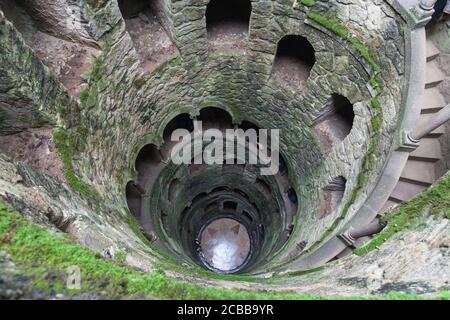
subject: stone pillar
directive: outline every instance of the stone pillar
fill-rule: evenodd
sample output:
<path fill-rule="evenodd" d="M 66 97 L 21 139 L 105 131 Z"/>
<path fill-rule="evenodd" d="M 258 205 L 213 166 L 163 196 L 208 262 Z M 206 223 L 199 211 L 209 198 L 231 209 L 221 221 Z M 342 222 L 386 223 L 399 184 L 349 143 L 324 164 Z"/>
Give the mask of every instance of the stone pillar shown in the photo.
<path fill-rule="evenodd" d="M 434 5 L 436 4 L 437 0 L 420 0 L 416 6 L 411 9 L 412 12 L 416 19 L 418 20 L 419 26 L 424 26 L 431 18 L 434 12 Z"/>
<path fill-rule="evenodd" d="M 436 4 L 437 0 L 420 0 L 419 5 L 420 8 L 425 11 L 429 11 L 434 11 L 434 5 Z M 431 12 L 430 16 L 433 13 Z"/>

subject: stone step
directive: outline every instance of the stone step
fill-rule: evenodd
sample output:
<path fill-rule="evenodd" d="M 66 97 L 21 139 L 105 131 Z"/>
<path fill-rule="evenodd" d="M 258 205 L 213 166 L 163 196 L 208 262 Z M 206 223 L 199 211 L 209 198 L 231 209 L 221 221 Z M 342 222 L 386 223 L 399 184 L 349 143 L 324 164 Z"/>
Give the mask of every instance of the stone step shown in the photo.
<path fill-rule="evenodd" d="M 439 137 L 444 134 L 445 134 L 445 126 L 443 125 L 439 127 L 426 136 L 427 137 Z M 427 113 L 425 114 L 421 114 L 420 116 L 419 123 L 419 127 L 421 127 L 425 125 L 429 120 L 430 118 L 434 116 L 434 113 Z"/>
<path fill-rule="evenodd" d="M 434 44 L 431 40 L 432 39 L 427 38 L 426 43 L 426 48 L 427 62 L 429 62 L 435 59 L 439 56 L 440 52 L 439 50 Z"/>
<path fill-rule="evenodd" d="M 438 88 L 427 88 L 429 89 L 425 89 L 424 94 L 422 110 L 422 113 L 431 113 L 436 112 L 443 108 L 446 105 L 445 100 L 441 93 L 439 92 Z"/>
<path fill-rule="evenodd" d="M 434 138 L 423 138 L 420 142 L 420 146 L 414 151 L 410 154 L 410 159 L 417 160 L 427 161 L 431 162 L 435 162 L 439 161 L 442 157 L 441 144 L 438 139 Z"/>
<path fill-rule="evenodd" d="M 436 87 L 438 85 L 445 79 L 445 75 L 443 73 L 439 68 L 435 61 L 432 61 L 427 63 L 426 68 L 426 80 L 425 87 L 428 88 Z"/>
<path fill-rule="evenodd" d="M 391 201 L 398 202 L 403 202 L 411 200 L 414 197 L 427 189 L 427 187 L 425 186 L 403 181 L 399 181 L 397 185 L 391 195 Z"/>
<path fill-rule="evenodd" d="M 408 160 L 406 165 L 401 175 L 401 181 L 403 181 L 418 184 L 424 186 L 429 186 L 434 183 L 436 179 L 435 168 L 434 163 L 430 162 L 423 161 L 417 160 Z"/>

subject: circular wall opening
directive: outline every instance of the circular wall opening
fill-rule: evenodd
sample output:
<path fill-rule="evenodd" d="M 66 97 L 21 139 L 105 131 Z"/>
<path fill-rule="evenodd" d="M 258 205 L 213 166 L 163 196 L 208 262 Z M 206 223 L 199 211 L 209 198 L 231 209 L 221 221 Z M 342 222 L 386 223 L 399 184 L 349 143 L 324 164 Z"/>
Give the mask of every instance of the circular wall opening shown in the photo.
<path fill-rule="evenodd" d="M 245 267 L 251 255 L 251 240 L 247 228 L 242 224 L 236 220 L 228 218 L 221 218 L 212 221 L 208 224 L 200 231 L 199 238 L 196 243 L 199 256 L 204 265 L 214 271 L 222 273 L 234 273 Z"/>

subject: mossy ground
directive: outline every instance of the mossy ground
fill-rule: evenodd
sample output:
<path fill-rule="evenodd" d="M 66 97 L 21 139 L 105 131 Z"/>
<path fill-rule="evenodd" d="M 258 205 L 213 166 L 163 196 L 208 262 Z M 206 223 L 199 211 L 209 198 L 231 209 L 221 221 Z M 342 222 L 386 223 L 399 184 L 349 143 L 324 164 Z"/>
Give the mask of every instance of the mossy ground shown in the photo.
<path fill-rule="evenodd" d="M 66 296 L 84 294 L 97 294 L 114 298 L 121 298 L 144 297 L 162 299 L 283 299 L 316 300 L 326 299 L 326 297 L 314 296 L 291 293 L 265 293 L 222 289 L 197 285 L 168 278 L 163 272 L 143 273 L 105 259 L 75 243 L 63 234 L 50 232 L 25 220 L 17 213 L 8 209 L 0 203 L 0 251 L 5 251 L 10 254 L 22 274 L 31 278 L 36 289 L 65 294 Z M 81 273 L 81 290 L 66 290 L 65 276 L 67 269 L 74 266 L 80 267 Z M 372 299 L 420 299 L 418 296 L 393 293 L 382 297 L 372 297 Z M 358 296 L 345 299 L 364 299 Z"/>
<path fill-rule="evenodd" d="M 368 253 L 380 247 L 385 242 L 400 231 L 417 227 L 424 219 L 424 212 L 433 215 L 439 215 L 443 214 L 447 219 L 450 219 L 450 175 L 446 175 L 437 185 L 420 195 L 415 199 L 395 209 L 384 217 L 381 222 L 388 226 L 370 242 L 366 245 L 353 251 L 355 254 L 360 256 Z"/>

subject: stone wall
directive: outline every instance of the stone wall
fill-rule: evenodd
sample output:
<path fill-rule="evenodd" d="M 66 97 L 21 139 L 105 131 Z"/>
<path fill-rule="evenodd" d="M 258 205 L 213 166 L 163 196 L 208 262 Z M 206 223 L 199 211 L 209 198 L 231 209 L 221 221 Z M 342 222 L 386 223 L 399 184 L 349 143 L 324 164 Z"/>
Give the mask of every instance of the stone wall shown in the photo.
<path fill-rule="evenodd" d="M 306 250 L 336 233 L 353 215 L 362 204 L 381 171 L 385 160 L 390 151 L 401 112 L 404 86 L 404 22 L 384 1 L 362 1 L 329 2 L 326 8 L 319 4 L 311 9 L 285 1 L 252 1 L 253 9 L 246 55 L 207 49 L 205 13 L 207 0 L 167 1 L 169 10 L 163 12 L 174 41 L 180 52 L 180 56 L 163 63 L 151 75 L 143 76 L 133 43 L 127 32 L 116 1 L 86 1 L 90 35 L 102 46 L 103 54 L 97 60 L 77 116 L 64 119 L 68 129 L 85 131 L 85 146 L 74 156 L 73 165 L 81 179 L 92 186 L 109 208 L 121 208 L 101 213 L 102 218 L 118 219 L 124 226 L 126 219 L 125 187 L 127 183 L 135 178 L 134 161 L 140 147 L 148 143 L 162 144 L 162 129 L 177 113 L 188 112 L 195 118 L 201 108 L 212 106 L 225 108 L 231 113 L 236 124 L 246 119 L 263 128 L 282 128 L 281 148 L 289 168 L 289 176 L 299 195 L 300 209 L 293 236 L 282 254 L 273 260 L 273 265 L 283 261 L 299 242 L 306 242 Z M 271 71 L 278 41 L 288 34 L 302 35 L 307 38 L 316 51 L 316 62 L 304 91 L 299 93 L 270 78 Z M 334 92 L 347 97 L 353 104 L 356 117 L 353 129 L 344 142 L 327 155 L 321 153 L 312 125 L 322 108 Z M 379 78 L 384 91 L 378 96 L 384 116 L 373 157 L 373 167 L 363 174 L 367 183 L 360 187 L 358 178 L 364 159 L 368 154 L 374 111 L 371 104 L 375 91 L 368 83 L 375 73 L 359 51 L 345 39 L 308 17 L 308 10 L 339 21 L 346 26 L 350 35 L 360 41 L 376 60 L 381 70 Z M 315 214 L 319 208 L 319 190 L 337 176 L 344 176 L 347 180 L 347 189 L 341 206 L 318 224 Z M 46 103 L 45 107 L 55 114 L 57 107 Z M 347 204 L 351 204 L 347 214 L 342 218 L 342 211 Z M 18 37 L 12 44 L 19 46 L 23 44 Z M 44 80 L 52 89 L 59 86 Z M 357 188 L 356 199 L 352 199 Z M 15 58 L 24 57 L 20 53 Z"/>

